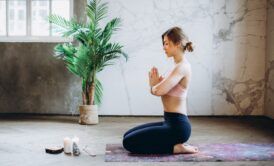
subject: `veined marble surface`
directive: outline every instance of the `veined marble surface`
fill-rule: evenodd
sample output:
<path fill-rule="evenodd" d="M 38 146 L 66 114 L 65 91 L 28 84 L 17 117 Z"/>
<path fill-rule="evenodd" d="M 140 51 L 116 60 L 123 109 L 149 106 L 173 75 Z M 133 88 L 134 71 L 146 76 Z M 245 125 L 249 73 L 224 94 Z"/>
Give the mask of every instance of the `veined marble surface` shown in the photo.
<path fill-rule="evenodd" d="M 109 11 L 112 17 L 121 17 L 124 22 L 119 32 L 112 39 L 118 41 L 124 45 L 124 49 L 130 57 L 128 63 L 121 59 L 117 61 L 117 65 L 106 68 L 103 72 L 99 73 L 99 77 L 102 81 L 104 88 L 104 96 L 102 105 L 100 108 L 100 114 L 107 115 L 162 115 L 163 109 L 160 98 L 151 95 L 149 91 L 148 76 L 148 72 L 152 66 L 155 66 L 163 73 L 173 66 L 173 60 L 167 58 L 163 51 L 162 46 L 161 35 L 164 31 L 173 26 L 179 26 L 183 29 L 195 46 L 194 52 L 185 54 L 192 65 L 192 71 L 193 75 L 188 95 L 188 115 L 262 115 L 264 103 L 264 87 L 266 67 L 266 60 L 265 56 L 266 52 L 266 0 L 203 0 L 197 1 L 175 0 L 117 0 L 113 1 L 109 1 Z"/>
<path fill-rule="evenodd" d="M 265 42 L 266 8 L 266 1 L 251 1 L 247 0 L 233 1 L 216 1 L 214 3 L 213 21 L 214 19 L 213 48 L 213 63 L 211 71 L 213 76 L 212 93 L 212 114 L 217 115 L 259 115 L 263 114 L 264 94 L 265 70 Z"/>

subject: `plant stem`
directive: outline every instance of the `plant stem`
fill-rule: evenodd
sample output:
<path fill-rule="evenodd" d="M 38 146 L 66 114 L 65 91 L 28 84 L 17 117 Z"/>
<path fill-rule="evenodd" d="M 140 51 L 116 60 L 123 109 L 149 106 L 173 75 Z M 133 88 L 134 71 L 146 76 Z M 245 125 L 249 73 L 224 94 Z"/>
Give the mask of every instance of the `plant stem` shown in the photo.
<path fill-rule="evenodd" d="M 82 97 L 83 105 L 86 105 L 86 97 L 85 92 L 82 92 Z"/>
<path fill-rule="evenodd" d="M 89 98 L 89 83 L 90 82 L 86 81 L 85 92 L 86 101 L 86 105 L 87 105 L 91 104 L 88 102 L 90 101 Z"/>
<path fill-rule="evenodd" d="M 89 92 L 90 102 L 91 105 L 95 104 L 94 103 L 94 99 L 95 85 L 95 70 L 94 68 L 92 76 L 92 80 Z"/>

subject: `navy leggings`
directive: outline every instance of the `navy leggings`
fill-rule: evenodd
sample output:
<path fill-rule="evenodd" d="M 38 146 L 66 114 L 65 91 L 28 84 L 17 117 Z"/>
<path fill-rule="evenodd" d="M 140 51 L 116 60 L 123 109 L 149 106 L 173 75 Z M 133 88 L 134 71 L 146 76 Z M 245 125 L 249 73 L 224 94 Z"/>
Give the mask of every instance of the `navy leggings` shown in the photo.
<path fill-rule="evenodd" d="M 183 114 L 179 113 L 169 112 L 164 112 L 164 121 L 147 123 L 135 127 L 129 130 L 124 134 L 123 143 L 123 147 L 127 150 L 132 153 L 145 154 L 172 154 L 174 145 L 186 142 L 189 138 L 191 134 L 191 125 L 189 120 L 187 116 Z"/>

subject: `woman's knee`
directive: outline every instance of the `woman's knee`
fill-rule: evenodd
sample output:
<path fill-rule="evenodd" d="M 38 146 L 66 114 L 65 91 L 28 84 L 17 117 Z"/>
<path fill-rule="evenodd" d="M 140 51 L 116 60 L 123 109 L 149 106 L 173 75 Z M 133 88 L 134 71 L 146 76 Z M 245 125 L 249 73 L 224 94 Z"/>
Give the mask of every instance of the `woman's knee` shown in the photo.
<path fill-rule="evenodd" d="M 125 138 L 125 137 L 128 133 L 128 131 L 124 133 L 123 138 Z"/>
<path fill-rule="evenodd" d="M 126 135 L 123 139 L 122 144 L 123 142 L 123 146 L 126 150 L 131 151 L 132 151 L 133 146 L 132 148 L 132 142 L 130 142 L 130 140 Z"/>
<path fill-rule="evenodd" d="M 123 138 L 125 138 L 129 133 L 133 132 L 135 128 L 132 128 L 128 130 L 123 134 Z"/>
<path fill-rule="evenodd" d="M 123 138 L 124 138 L 130 133 L 134 130 L 130 129 L 128 130 L 123 134 Z"/>

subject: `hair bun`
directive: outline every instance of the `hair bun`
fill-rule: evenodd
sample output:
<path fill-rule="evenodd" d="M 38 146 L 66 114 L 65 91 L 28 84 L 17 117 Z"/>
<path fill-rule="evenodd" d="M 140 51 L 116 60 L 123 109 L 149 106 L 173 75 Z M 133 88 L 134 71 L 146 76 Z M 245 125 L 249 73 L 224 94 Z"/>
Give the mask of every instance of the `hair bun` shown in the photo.
<path fill-rule="evenodd" d="M 185 46 L 185 50 L 188 50 L 190 52 L 194 51 L 193 50 L 192 42 L 188 41 L 190 42 L 187 42 Z"/>

